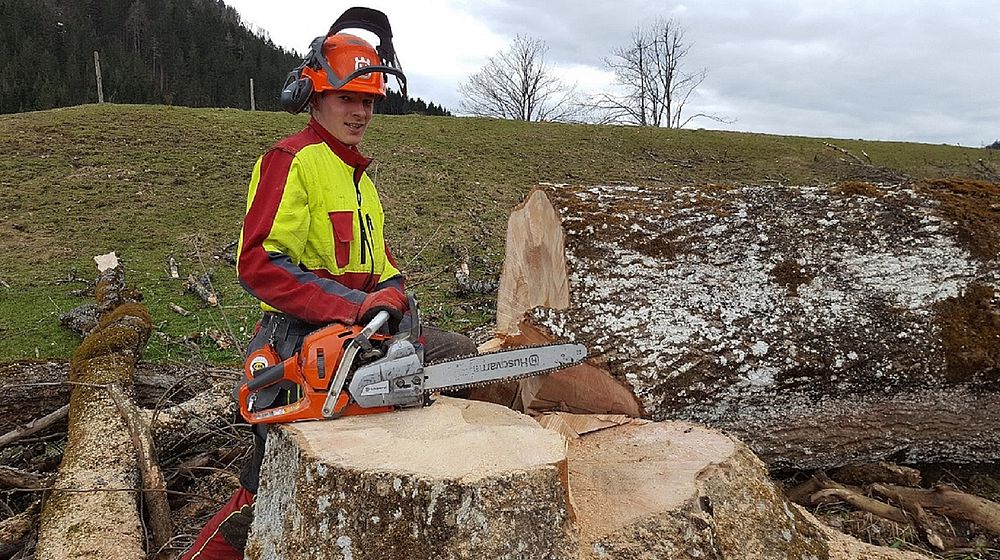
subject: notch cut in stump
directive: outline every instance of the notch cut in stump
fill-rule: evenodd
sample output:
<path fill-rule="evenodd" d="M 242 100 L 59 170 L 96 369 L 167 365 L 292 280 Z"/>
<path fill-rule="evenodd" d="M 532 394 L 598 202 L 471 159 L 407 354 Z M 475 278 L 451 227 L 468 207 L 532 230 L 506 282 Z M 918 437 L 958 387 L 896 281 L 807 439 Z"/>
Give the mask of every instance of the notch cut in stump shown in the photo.
<path fill-rule="evenodd" d="M 530 418 L 500 406 L 441 397 L 432 407 L 282 426 L 269 434 L 247 554 L 248 559 L 289 560 L 294 558 L 367 560 L 488 558 L 492 559 L 569 558 L 577 547 L 566 499 L 565 445 L 560 435 L 542 429 Z"/>

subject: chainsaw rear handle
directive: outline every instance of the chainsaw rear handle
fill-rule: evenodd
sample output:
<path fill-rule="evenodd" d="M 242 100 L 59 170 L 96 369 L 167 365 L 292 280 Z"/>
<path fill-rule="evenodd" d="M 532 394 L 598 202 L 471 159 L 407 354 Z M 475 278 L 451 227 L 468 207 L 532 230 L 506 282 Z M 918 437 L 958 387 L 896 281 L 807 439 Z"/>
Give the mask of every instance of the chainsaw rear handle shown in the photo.
<path fill-rule="evenodd" d="M 387 338 L 377 332 L 390 320 L 390 313 L 381 310 L 363 327 L 335 323 L 319 329 L 305 337 L 302 348 L 295 354 L 272 366 L 261 370 L 250 378 L 238 388 L 238 396 L 241 416 L 251 424 L 283 422 L 336 417 L 342 415 L 377 413 L 392 409 L 390 407 L 363 408 L 351 401 L 348 393 L 343 388 L 355 358 L 361 350 L 372 350 L 371 337 L 379 340 Z M 301 395 L 299 400 L 283 405 L 253 411 L 257 391 L 285 380 L 298 386 Z M 331 372 L 325 363 L 336 364 Z M 331 373 L 335 374 L 332 379 L 325 377 Z"/>

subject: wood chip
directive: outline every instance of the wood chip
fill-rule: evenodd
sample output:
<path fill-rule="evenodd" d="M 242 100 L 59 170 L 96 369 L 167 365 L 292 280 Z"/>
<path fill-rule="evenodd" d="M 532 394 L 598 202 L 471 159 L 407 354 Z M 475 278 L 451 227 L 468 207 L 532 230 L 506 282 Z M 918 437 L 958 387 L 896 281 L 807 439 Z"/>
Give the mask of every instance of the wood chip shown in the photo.
<path fill-rule="evenodd" d="M 214 307 L 218 305 L 218 297 L 211 286 L 210 274 L 205 274 L 200 277 L 195 277 L 193 273 L 188 276 L 185 284 L 185 288 L 195 294 L 209 305 Z"/>
<path fill-rule="evenodd" d="M 219 349 L 225 350 L 230 349 L 233 345 L 233 339 L 226 334 L 214 329 L 209 329 L 205 334 L 215 342 Z"/>
<path fill-rule="evenodd" d="M 169 303 L 168 305 L 171 310 L 178 314 L 182 316 L 190 316 L 191 312 L 182 307 L 178 305 L 173 303 Z"/>
<path fill-rule="evenodd" d="M 102 273 L 108 270 L 119 266 L 119 261 L 115 251 L 107 254 L 95 256 L 94 260 L 97 266 L 98 271 Z"/>

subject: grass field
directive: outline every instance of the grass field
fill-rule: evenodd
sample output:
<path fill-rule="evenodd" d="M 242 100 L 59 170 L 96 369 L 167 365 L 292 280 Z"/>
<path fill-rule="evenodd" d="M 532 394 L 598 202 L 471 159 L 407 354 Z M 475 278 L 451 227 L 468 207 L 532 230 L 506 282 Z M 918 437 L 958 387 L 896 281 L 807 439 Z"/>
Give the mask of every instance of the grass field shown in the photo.
<path fill-rule="evenodd" d="M 158 328 L 144 356 L 150 361 L 201 361 L 229 365 L 238 363 L 241 346 L 259 313 L 255 301 L 243 292 L 223 254 L 239 234 L 249 173 L 256 158 L 276 140 L 303 127 L 307 117 L 224 109 L 196 109 L 156 106 L 92 105 L 0 117 L 0 236 L 5 246 L 0 266 L 0 362 L 26 358 L 67 358 L 79 339 L 58 324 L 58 315 L 94 298 L 75 295 L 94 274 L 93 256 L 116 250 L 127 266 L 127 278 L 142 292 Z M 814 184 L 860 179 L 876 180 L 903 175 L 917 179 L 956 176 L 997 180 L 1000 151 L 920 144 L 773 136 L 757 134 L 518 122 L 446 117 L 378 116 L 369 130 L 363 150 L 377 159 L 369 171 L 382 193 L 391 243 L 427 318 L 451 329 L 466 330 L 491 322 L 494 303 L 489 296 L 464 298 L 454 295 L 454 266 L 467 259 L 474 277 L 496 277 L 501 267 L 507 213 L 538 182 L 581 184 L 631 182 Z M 207 307 L 167 273 L 166 262 L 172 255 L 181 266 L 181 275 L 210 273 L 221 300 L 220 308 Z M 237 343 L 223 350 L 207 333 L 232 333 Z M 171 303 L 195 312 L 186 318 L 170 310 Z M 847 156 L 825 143 L 850 151 Z"/>

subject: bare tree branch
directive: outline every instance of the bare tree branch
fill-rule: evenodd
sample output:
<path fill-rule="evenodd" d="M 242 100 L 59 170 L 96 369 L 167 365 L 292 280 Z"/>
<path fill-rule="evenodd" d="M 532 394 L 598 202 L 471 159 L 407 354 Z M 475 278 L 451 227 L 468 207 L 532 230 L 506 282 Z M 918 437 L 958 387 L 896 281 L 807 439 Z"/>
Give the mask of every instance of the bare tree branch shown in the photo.
<path fill-rule="evenodd" d="M 478 116 L 527 121 L 573 121 L 584 109 L 577 100 L 576 85 L 567 85 L 553 75 L 544 58 L 548 48 L 543 41 L 524 36 L 518 35 L 508 49 L 488 59 L 487 64 L 458 87 L 464 97 L 461 106 L 463 112 Z"/>
<path fill-rule="evenodd" d="M 689 75 L 682 70 L 682 63 L 692 46 L 684 40 L 684 30 L 676 20 L 657 19 L 650 25 L 637 27 L 628 45 L 614 50 L 611 57 L 604 59 L 605 66 L 614 73 L 615 78 L 623 93 L 618 96 L 603 92 L 586 103 L 587 107 L 598 114 L 597 122 L 676 128 L 682 128 L 695 118 L 707 118 L 728 124 L 733 120 L 707 113 L 697 113 L 684 118 L 683 111 L 691 95 L 707 78 L 707 69 Z"/>

